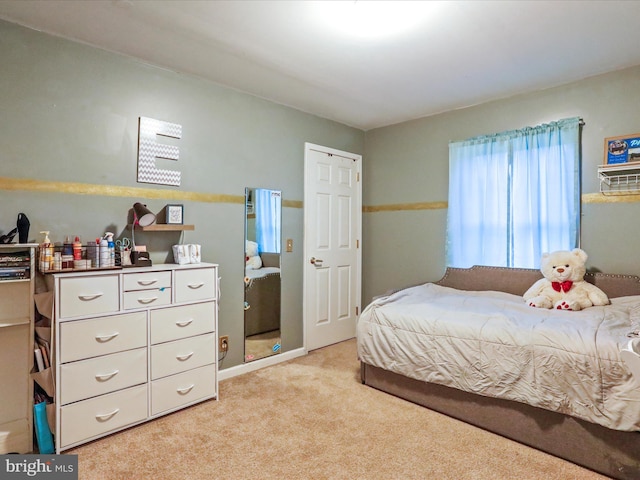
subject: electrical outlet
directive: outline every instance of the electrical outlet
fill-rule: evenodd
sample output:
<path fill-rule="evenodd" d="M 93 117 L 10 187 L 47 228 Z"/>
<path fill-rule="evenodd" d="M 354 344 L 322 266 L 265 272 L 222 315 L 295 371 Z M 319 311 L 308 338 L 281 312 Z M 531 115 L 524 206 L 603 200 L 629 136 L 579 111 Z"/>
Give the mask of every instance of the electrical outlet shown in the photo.
<path fill-rule="evenodd" d="M 219 339 L 219 351 L 221 352 L 225 352 L 228 350 L 228 346 L 229 338 L 228 336 L 221 336 Z"/>

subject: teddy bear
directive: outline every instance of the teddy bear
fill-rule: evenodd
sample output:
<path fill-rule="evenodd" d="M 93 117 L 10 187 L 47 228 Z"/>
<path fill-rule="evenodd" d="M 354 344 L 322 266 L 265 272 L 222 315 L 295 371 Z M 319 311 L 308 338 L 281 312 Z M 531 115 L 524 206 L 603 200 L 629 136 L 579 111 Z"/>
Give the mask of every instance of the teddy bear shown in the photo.
<path fill-rule="evenodd" d="M 601 289 L 583 280 L 586 270 L 585 263 L 588 257 L 585 251 L 578 248 L 569 251 L 559 251 L 543 254 L 541 260 L 541 271 L 544 277 L 536 282 L 522 296 L 529 306 L 548 309 L 553 308 L 563 310 L 571 310 L 576 311 L 593 306 L 602 306 L 610 303 L 606 294 Z"/>
<path fill-rule="evenodd" d="M 253 241 L 246 240 L 245 254 L 246 262 L 246 269 L 252 269 L 256 270 L 262 268 L 262 262 L 261 258 L 258 253 L 258 244 Z"/>

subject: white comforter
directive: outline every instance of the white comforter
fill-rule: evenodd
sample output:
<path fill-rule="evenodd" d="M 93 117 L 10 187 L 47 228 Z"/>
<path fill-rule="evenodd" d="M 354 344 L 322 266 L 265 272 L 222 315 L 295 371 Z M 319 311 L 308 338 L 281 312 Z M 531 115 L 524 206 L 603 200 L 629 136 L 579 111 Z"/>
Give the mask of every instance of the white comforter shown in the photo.
<path fill-rule="evenodd" d="M 640 379 L 633 378 L 620 358 L 619 351 L 628 341 L 627 334 L 640 329 L 640 296 L 613 299 L 611 306 L 590 308 L 577 312 L 539 309 L 527 306 L 521 297 L 501 292 L 467 292 L 432 284 L 425 284 L 376 299 L 362 313 L 357 326 L 358 354 L 361 361 L 419 380 L 436 383 L 487 396 L 513 400 L 574 416 L 617 430 L 640 430 Z"/>

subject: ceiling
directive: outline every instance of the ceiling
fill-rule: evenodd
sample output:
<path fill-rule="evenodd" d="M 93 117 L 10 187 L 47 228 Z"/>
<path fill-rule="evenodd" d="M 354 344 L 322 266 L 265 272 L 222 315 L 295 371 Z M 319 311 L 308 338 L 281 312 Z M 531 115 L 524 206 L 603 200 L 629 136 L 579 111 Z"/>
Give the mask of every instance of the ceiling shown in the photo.
<path fill-rule="evenodd" d="M 0 18 L 12 22 L 143 60 L 148 63 L 209 79 L 216 83 L 351 126 L 366 130 L 567 83 L 607 72 L 640 64 L 640 1 L 516 1 L 374 2 L 394 4 L 395 9 L 425 7 L 422 11 L 409 12 L 412 23 L 404 32 L 371 37 L 357 30 L 366 14 L 359 10 L 372 2 L 289 1 L 91 0 L 0 0 Z M 346 32 L 339 29 L 343 12 L 324 11 L 328 8 L 356 9 Z M 375 31 L 381 35 L 386 27 L 393 26 L 393 15 L 389 13 Z"/>

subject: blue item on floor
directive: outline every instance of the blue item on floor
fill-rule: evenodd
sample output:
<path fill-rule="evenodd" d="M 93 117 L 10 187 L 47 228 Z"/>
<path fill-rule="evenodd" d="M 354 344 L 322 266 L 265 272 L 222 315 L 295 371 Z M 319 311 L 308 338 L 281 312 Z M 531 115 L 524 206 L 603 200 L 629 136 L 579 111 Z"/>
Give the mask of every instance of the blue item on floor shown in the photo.
<path fill-rule="evenodd" d="M 34 422 L 38 447 L 40 454 L 51 454 L 55 452 L 53 437 L 48 424 L 46 409 L 46 402 L 41 402 L 34 405 Z"/>

